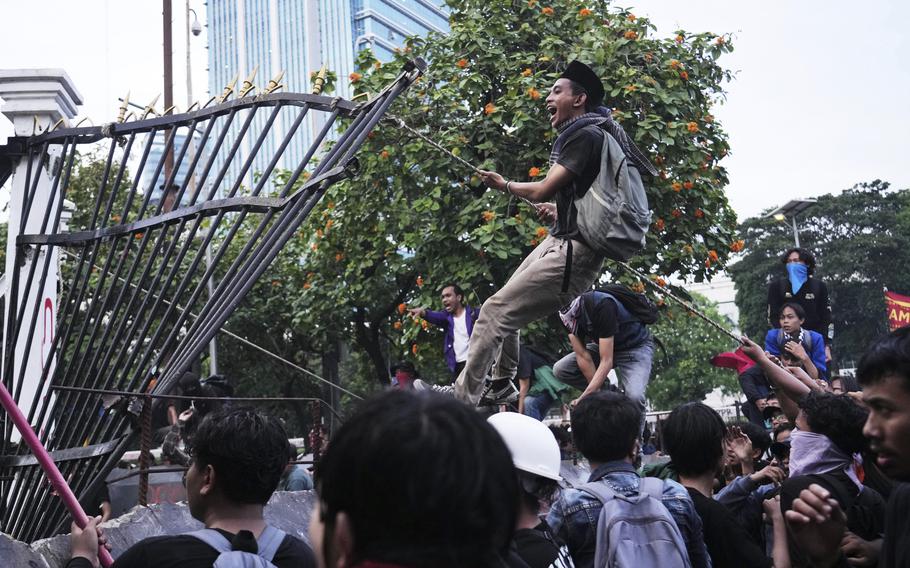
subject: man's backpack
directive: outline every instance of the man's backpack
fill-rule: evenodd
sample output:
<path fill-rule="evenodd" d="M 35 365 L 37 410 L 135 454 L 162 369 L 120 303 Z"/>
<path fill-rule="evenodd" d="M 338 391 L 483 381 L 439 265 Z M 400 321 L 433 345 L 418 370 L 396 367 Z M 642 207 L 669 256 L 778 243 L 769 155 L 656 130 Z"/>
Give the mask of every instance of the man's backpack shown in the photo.
<path fill-rule="evenodd" d="M 624 286 L 617 284 L 609 284 L 595 289 L 596 291 L 608 294 L 621 303 L 634 318 L 644 324 L 649 325 L 656 323 L 658 321 L 659 311 L 657 307 L 647 296 L 635 292 Z"/>
<path fill-rule="evenodd" d="M 204 542 L 220 553 L 213 565 L 213 568 L 275 568 L 272 559 L 286 536 L 286 532 L 271 526 L 267 525 L 257 540 L 258 548 L 258 553 L 233 550 L 231 542 L 215 529 L 204 529 L 187 534 Z"/>
<path fill-rule="evenodd" d="M 646 233 L 652 221 L 644 186 L 639 171 L 634 166 L 630 167 L 626 155 L 617 141 L 605 130 L 602 152 L 600 172 L 586 193 L 574 201 L 577 212 L 577 225 L 582 238 L 594 251 L 610 259 L 625 261 L 644 247 Z"/>
<path fill-rule="evenodd" d="M 691 568 L 688 552 L 679 528 L 661 500 L 664 482 L 659 479 L 647 477 L 640 480 L 638 493 L 627 497 L 616 492 L 606 482 L 596 481 L 582 485 L 579 489 L 597 498 L 603 505 L 598 522 L 594 568 L 627 568 L 641 566 L 656 566 L 662 568 Z"/>
<path fill-rule="evenodd" d="M 803 346 L 808 354 L 811 356 L 814 342 L 811 333 L 806 329 L 800 329 L 799 341 Z M 777 329 L 777 342 L 779 351 L 783 354 L 785 345 L 790 337 L 783 329 Z"/>

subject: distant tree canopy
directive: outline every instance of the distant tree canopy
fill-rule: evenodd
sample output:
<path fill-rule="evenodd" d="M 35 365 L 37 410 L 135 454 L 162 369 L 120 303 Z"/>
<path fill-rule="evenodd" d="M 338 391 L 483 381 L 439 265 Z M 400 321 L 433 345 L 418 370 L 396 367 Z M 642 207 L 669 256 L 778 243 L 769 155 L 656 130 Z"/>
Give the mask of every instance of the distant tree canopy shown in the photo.
<path fill-rule="evenodd" d="M 841 193 L 821 196 L 816 204 L 797 219 L 801 246 L 812 251 L 818 264 L 815 275 L 827 283 L 832 304 L 835 332 L 833 352 L 843 362 L 856 361 L 873 339 L 887 332 L 883 287 L 901 293 L 910 293 L 910 248 L 906 245 L 910 230 L 910 191 L 892 190 L 886 182 L 876 181 L 857 185 Z M 783 252 L 794 244 L 791 225 L 760 216 L 745 220 L 740 229 L 746 244 L 743 258 L 728 268 L 737 288 L 736 303 L 740 312 L 740 327 L 751 336 L 762 339 L 769 326 L 767 315 L 767 286 L 770 280 L 785 275 L 780 259 Z"/>

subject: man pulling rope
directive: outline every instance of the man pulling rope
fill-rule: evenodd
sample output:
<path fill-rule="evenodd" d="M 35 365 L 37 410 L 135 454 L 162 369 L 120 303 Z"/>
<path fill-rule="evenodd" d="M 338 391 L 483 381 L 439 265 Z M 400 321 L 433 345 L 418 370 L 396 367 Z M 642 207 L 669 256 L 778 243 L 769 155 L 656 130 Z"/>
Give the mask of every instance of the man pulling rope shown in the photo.
<path fill-rule="evenodd" d="M 551 167 L 543 181 L 519 182 L 508 180 L 496 172 L 478 170 L 479 175 L 487 186 L 539 204 L 535 206 L 542 221 L 555 223 L 551 234 L 527 256 L 505 285 L 485 302 L 475 326 L 466 365 L 453 386 L 433 387 L 440 390 L 452 392 L 462 401 L 475 405 L 496 404 L 513 400 L 518 396 L 512 382 L 517 368 L 520 330 L 532 322 L 551 314 L 589 288 L 600 275 L 604 258 L 589 247 L 580 236 L 574 200 L 585 194 L 599 173 L 603 143 L 608 133 L 617 140 L 631 163 L 642 172 L 655 173 L 653 167 L 601 105 L 605 92 L 602 82 L 587 65 L 574 60 L 552 86 L 546 102 L 551 124 L 559 133 L 551 154 Z M 429 388 L 424 382 L 415 382 L 416 388 Z M 541 203 L 555 197 L 556 203 Z"/>

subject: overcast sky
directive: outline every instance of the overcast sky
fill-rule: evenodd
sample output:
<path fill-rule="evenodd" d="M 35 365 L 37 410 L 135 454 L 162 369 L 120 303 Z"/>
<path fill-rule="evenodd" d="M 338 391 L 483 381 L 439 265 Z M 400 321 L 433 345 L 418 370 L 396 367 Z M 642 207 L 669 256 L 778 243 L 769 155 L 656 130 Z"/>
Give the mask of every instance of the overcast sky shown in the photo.
<path fill-rule="evenodd" d="M 714 112 L 729 133 L 732 153 L 723 163 L 730 171 L 729 200 L 741 219 L 791 199 L 837 192 L 858 182 L 880 178 L 900 188 L 910 187 L 907 138 L 910 127 L 910 40 L 905 28 L 910 20 L 910 3 L 902 0 L 832 1 L 630 0 L 616 4 L 631 6 L 636 14 L 651 17 L 661 35 L 670 35 L 677 29 L 734 34 L 735 51 L 720 61 L 738 74 L 728 88 L 728 100 Z M 117 97 L 131 91 L 131 99 L 143 104 L 162 91 L 161 2 L 154 0 L 135 1 L 87 0 L 0 0 L 4 23 L 0 39 L 0 68 L 59 67 L 67 71 L 86 101 L 81 113 L 100 125 L 116 117 Z M 185 109 L 185 64 L 184 1 L 175 1 L 174 44 L 175 102 Z M 206 33 L 192 39 L 194 98 L 203 99 L 206 89 Z M 201 0 L 190 2 L 204 23 L 204 5 Z M 9 126 L 0 123 L 0 141 L 11 132 Z"/>

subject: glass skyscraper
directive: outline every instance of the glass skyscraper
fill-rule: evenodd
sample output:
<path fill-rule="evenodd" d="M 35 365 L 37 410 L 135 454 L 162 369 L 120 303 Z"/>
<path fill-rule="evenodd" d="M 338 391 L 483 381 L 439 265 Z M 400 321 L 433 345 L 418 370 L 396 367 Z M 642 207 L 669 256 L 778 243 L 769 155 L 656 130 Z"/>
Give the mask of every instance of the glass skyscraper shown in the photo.
<path fill-rule="evenodd" d="M 239 73 L 237 92 L 244 78 L 258 65 L 258 72 L 254 83 L 261 88 L 281 70 L 286 70 L 282 82 L 287 92 L 311 92 L 310 76 L 324 65 L 337 75 L 335 95 L 350 98 L 349 76 L 354 69 L 355 56 L 362 49 L 371 48 L 378 59 L 388 61 L 408 36 L 448 31 L 448 9 L 442 0 L 209 0 L 207 6 L 209 81 L 210 96 L 216 96 Z M 292 169 L 299 163 L 323 124 L 319 113 L 311 113 L 295 136 L 277 167 Z M 279 116 L 267 141 L 263 145 L 263 155 L 269 156 L 285 136 L 289 116 Z M 257 160 L 244 181 L 248 188 L 256 171 L 261 171 L 266 165 Z M 239 153 L 249 152 L 252 142 L 243 140 Z M 234 159 L 232 169 L 238 172 L 242 161 Z M 264 124 L 265 115 L 254 119 Z M 232 127 L 236 133 L 241 120 Z"/>

